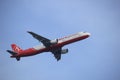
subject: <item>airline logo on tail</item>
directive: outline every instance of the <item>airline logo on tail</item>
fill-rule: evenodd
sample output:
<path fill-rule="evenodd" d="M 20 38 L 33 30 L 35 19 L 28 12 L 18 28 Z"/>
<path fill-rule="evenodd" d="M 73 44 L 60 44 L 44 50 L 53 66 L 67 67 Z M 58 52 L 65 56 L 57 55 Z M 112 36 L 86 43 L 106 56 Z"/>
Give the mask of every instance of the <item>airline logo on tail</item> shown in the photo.
<path fill-rule="evenodd" d="M 23 50 L 15 44 L 11 44 L 12 50 L 17 53 L 18 53 Z"/>

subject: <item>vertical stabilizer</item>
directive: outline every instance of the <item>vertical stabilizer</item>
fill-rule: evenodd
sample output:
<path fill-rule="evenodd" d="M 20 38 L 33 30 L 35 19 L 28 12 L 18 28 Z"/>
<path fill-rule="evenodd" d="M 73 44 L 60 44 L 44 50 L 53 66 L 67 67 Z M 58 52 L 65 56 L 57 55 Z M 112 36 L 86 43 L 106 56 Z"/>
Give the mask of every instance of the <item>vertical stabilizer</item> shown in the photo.
<path fill-rule="evenodd" d="M 12 50 L 17 53 L 18 53 L 23 50 L 15 44 L 11 44 Z"/>

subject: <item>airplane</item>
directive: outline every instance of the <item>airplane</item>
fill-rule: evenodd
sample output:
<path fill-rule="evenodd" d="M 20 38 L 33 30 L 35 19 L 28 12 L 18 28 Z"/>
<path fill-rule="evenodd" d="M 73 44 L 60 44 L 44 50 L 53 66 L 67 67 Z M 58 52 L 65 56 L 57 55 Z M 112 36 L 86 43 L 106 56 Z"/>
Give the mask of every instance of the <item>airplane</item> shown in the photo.
<path fill-rule="evenodd" d="M 61 54 L 65 54 L 68 53 L 68 49 L 62 49 L 62 47 L 68 44 L 78 41 L 88 38 L 90 35 L 90 33 L 86 32 L 80 32 L 67 36 L 63 37 L 63 38 L 51 40 L 35 33 L 31 31 L 26 31 L 30 34 L 36 39 L 43 44 L 39 45 L 38 45 L 34 47 L 30 48 L 24 50 L 19 47 L 15 44 L 11 44 L 11 46 L 12 50 L 5 50 L 13 56 L 9 56 L 12 58 L 16 58 L 17 61 L 19 61 L 21 57 L 33 56 L 34 55 L 44 52 L 51 52 L 57 60 L 58 62 L 61 58 Z"/>

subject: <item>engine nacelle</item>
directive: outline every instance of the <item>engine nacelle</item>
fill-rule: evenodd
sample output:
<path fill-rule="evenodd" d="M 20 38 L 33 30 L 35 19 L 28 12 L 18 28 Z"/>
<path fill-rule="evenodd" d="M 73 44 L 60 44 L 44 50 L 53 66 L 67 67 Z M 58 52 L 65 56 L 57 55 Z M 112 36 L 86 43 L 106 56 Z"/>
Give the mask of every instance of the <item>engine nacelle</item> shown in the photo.
<path fill-rule="evenodd" d="M 56 40 L 51 40 L 50 43 L 53 44 L 53 45 L 58 43 L 58 39 L 54 39 Z"/>
<path fill-rule="evenodd" d="M 61 52 L 61 54 L 65 54 L 68 53 L 68 49 L 62 49 Z"/>

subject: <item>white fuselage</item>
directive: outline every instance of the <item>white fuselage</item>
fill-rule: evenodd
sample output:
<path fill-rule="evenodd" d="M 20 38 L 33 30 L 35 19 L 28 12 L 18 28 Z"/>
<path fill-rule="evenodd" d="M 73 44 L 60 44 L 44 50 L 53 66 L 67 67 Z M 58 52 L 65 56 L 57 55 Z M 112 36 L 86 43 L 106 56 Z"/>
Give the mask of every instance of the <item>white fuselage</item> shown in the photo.
<path fill-rule="evenodd" d="M 68 36 L 58 39 L 58 41 L 57 45 L 60 45 L 61 43 L 61 47 L 62 46 L 66 44 L 68 44 L 72 42 L 77 42 L 75 41 L 81 40 L 90 36 L 90 33 L 82 32 L 78 32 L 78 33 Z M 39 45 L 32 47 L 36 50 L 40 50 L 46 48 L 43 44 Z"/>

